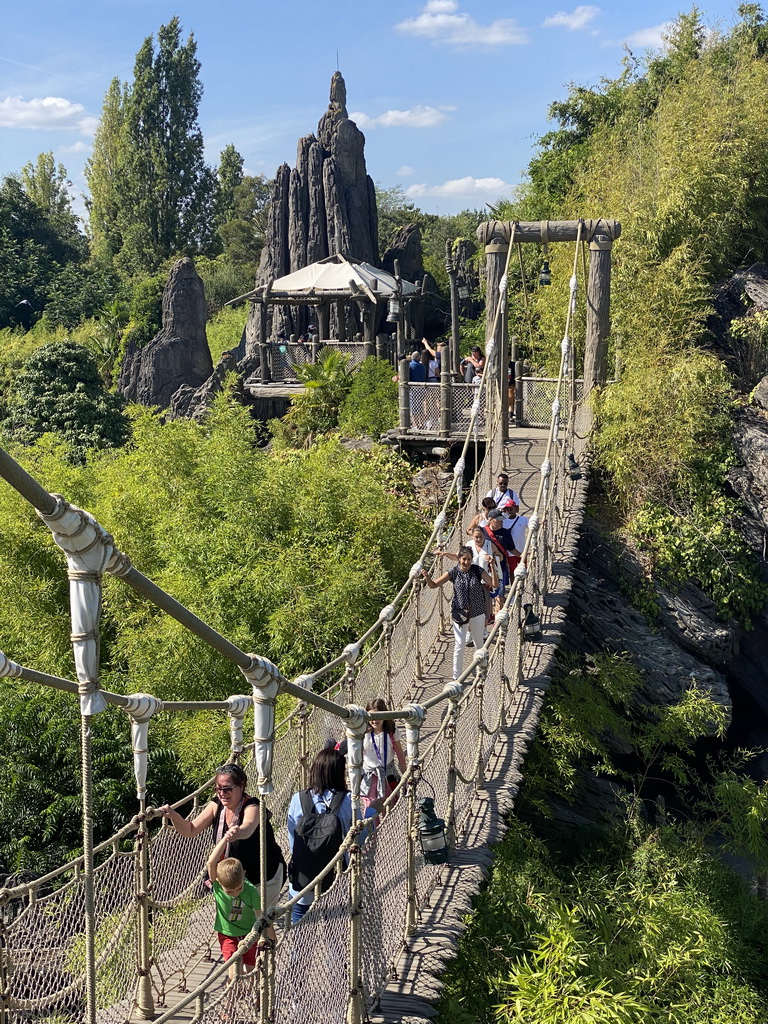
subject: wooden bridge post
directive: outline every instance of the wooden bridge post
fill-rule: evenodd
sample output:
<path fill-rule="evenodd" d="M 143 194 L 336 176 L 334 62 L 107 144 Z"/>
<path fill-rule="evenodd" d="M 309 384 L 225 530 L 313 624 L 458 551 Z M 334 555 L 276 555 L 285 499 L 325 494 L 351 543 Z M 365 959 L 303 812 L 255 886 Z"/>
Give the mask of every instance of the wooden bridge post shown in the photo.
<path fill-rule="evenodd" d="M 411 425 L 410 410 L 409 379 L 410 379 L 409 362 L 407 358 L 400 359 L 398 376 L 399 410 L 399 423 L 400 429 L 404 432 L 408 431 Z"/>
<path fill-rule="evenodd" d="M 138 891 L 136 895 L 138 902 L 138 977 L 136 997 L 138 1015 L 145 1020 L 153 1020 L 155 1012 L 150 973 L 152 963 L 148 896 L 149 880 L 149 832 L 146 817 L 146 799 L 141 798 L 139 812 L 140 824 L 136 834 L 136 847 L 135 854 L 138 860 Z"/>
<path fill-rule="evenodd" d="M 375 345 L 375 352 L 377 359 L 384 360 L 388 358 L 388 350 L 389 336 L 383 333 L 376 334 Z"/>
<path fill-rule="evenodd" d="M 405 932 L 407 938 L 416 932 L 417 924 L 416 855 L 416 779 L 413 773 L 408 781 L 406 827 L 406 880 L 407 894 Z M 412 771 L 418 771 L 413 765 L 409 759 L 409 767 Z"/>
<path fill-rule="evenodd" d="M 330 300 L 324 300 L 317 305 L 317 326 L 320 341 L 328 340 L 330 335 Z"/>
<path fill-rule="evenodd" d="M 422 590 L 422 585 L 418 576 L 414 582 L 415 640 L 415 678 L 419 680 L 423 679 L 423 669 L 421 651 L 421 620 L 420 616 L 421 608 L 421 602 L 420 597 Z"/>
<path fill-rule="evenodd" d="M 495 336 L 498 365 L 497 373 L 499 382 L 501 402 L 501 426 L 502 442 L 507 441 L 509 436 L 509 415 L 507 389 L 508 339 L 507 306 L 506 291 L 502 295 L 499 289 L 507 262 L 509 243 L 501 233 L 494 233 L 485 246 L 486 260 L 486 322 L 485 335 L 486 345 Z M 497 314 L 501 315 L 496 327 Z"/>
<path fill-rule="evenodd" d="M 450 241 L 446 239 L 445 248 L 445 266 L 449 278 L 450 290 L 451 332 L 450 354 L 452 367 L 458 368 L 460 360 L 459 341 L 459 305 L 457 275 L 457 271 Z"/>
<path fill-rule="evenodd" d="M 584 377 L 584 390 L 585 396 L 592 389 L 605 383 L 607 375 L 608 349 L 608 341 L 610 329 L 610 299 L 612 236 L 607 232 L 599 232 L 594 234 L 589 244 L 590 251 L 589 270 L 587 289 L 587 314 Z"/>
<path fill-rule="evenodd" d="M 493 335 L 496 316 L 499 305 L 505 301 L 499 292 L 499 288 L 506 264 L 509 247 L 509 243 L 501 233 L 494 233 L 485 246 L 486 260 L 486 324 L 485 333 L 486 345 Z M 500 338 L 496 338 L 497 346 Z"/>
<path fill-rule="evenodd" d="M 272 378 L 269 355 L 270 351 L 268 343 L 268 312 L 266 302 L 262 301 L 259 306 L 259 321 L 260 325 L 259 338 L 260 370 L 262 383 L 269 383 Z"/>
<path fill-rule="evenodd" d="M 450 436 L 452 416 L 452 386 L 453 382 L 452 369 L 453 364 L 451 351 L 445 346 L 442 351 L 440 381 L 440 429 L 439 436 L 446 439 Z"/>
<path fill-rule="evenodd" d="M 349 927 L 349 994 L 346 1013 L 346 1024 L 362 1024 L 364 1016 L 364 1001 L 361 964 L 362 926 L 362 848 L 355 844 L 350 848 Z"/>
<path fill-rule="evenodd" d="M 346 317 L 345 303 L 343 299 L 338 299 L 336 302 L 337 326 L 337 335 L 339 343 L 347 340 Z"/>

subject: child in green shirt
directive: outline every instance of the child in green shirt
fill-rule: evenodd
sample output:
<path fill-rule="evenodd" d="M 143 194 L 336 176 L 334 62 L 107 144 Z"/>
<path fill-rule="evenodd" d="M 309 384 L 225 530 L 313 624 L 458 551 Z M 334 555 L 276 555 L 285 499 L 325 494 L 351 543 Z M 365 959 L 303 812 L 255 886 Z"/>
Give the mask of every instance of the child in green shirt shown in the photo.
<path fill-rule="evenodd" d="M 215 927 L 224 961 L 229 960 L 237 949 L 241 939 L 251 931 L 260 908 L 260 898 L 258 888 L 245 878 L 243 866 L 239 860 L 229 857 L 221 859 L 230 841 L 236 837 L 237 827 L 233 826 L 215 846 L 209 858 L 207 866 L 216 905 Z M 266 948 L 268 942 L 276 940 L 274 929 L 271 924 L 259 942 L 252 945 L 242 957 L 245 973 L 254 970 L 257 952 Z M 236 972 L 230 968 L 230 979 L 234 978 Z"/>

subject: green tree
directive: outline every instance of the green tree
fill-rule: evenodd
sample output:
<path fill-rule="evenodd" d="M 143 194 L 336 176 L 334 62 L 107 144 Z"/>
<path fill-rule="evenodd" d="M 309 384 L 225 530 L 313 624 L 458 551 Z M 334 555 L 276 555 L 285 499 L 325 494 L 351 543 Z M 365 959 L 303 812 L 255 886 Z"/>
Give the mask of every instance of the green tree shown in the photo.
<path fill-rule="evenodd" d="M 123 247 L 123 230 L 129 199 L 128 139 L 125 126 L 128 86 L 115 77 L 110 84 L 104 99 L 100 121 L 95 134 L 92 155 L 86 163 L 85 174 L 90 194 L 85 200 L 89 215 L 89 232 L 95 256 L 110 265 Z"/>
<path fill-rule="evenodd" d="M 244 159 L 231 143 L 221 152 L 219 165 L 216 171 L 217 182 L 215 208 L 217 224 L 222 224 L 230 220 L 235 216 L 236 198 L 238 187 L 243 183 L 243 171 Z"/>
<path fill-rule="evenodd" d="M 53 218 L 28 195 L 18 178 L 8 175 L 0 184 L 0 327 L 20 325 L 28 329 L 47 306 L 57 280 L 69 267 L 69 274 L 83 283 L 87 247 L 85 238 L 78 232 L 74 220 L 67 215 Z"/>
<path fill-rule="evenodd" d="M 194 255 L 209 248 L 213 231 L 214 176 L 204 162 L 202 133 L 198 123 L 198 110 L 202 92 L 194 36 L 182 44 L 179 18 L 175 16 L 158 30 L 157 48 L 151 36 L 145 40 L 135 59 L 133 85 L 121 88 L 115 80 L 108 91 L 93 157 L 86 172 L 91 194 L 92 229 L 98 247 L 113 257 L 120 272 L 128 277 L 155 272 L 164 260 L 179 253 Z"/>
<path fill-rule="evenodd" d="M 296 372 L 306 391 L 294 397 L 290 410 L 281 421 L 272 421 L 271 425 L 278 440 L 294 445 L 310 445 L 317 436 L 329 432 L 338 426 L 340 411 L 353 385 L 353 376 L 349 369 L 349 357 L 334 349 L 326 348 L 316 364 L 309 363 L 297 365 Z"/>
<path fill-rule="evenodd" d="M 21 182 L 25 191 L 32 201 L 51 219 L 67 215 L 72 217 L 71 200 L 68 189 L 71 185 L 65 167 L 61 164 L 56 165 L 51 151 L 39 154 L 36 163 L 28 162 L 21 170 Z"/>

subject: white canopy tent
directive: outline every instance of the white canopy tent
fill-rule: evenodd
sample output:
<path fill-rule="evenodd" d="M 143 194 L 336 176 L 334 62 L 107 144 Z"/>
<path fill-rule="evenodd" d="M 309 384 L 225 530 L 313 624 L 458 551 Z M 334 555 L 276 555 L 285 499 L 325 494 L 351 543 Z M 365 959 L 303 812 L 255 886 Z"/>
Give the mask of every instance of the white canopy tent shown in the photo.
<path fill-rule="evenodd" d="M 423 287 L 399 277 L 396 262 L 394 274 L 352 257 L 341 254 L 334 254 L 282 277 L 270 281 L 230 301 L 227 306 L 250 300 L 260 306 L 260 325 L 259 336 L 262 341 L 267 338 L 267 305 L 316 306 L 320 339 L 329 338 L 330 306 L 335 303 L 340 342 L 344 339 L 344 303 L 359 303 L 366 338 L 369 343 L 373 342 L 380 303 L 390 303 L 390 321 L 398 323 L 398 338 L 404 337 L 405 309 L 411 302 L 422 300 Z"/>
<path fill-rule="evenodd" d="M 306 299 L 340 298 L 345 296 L 351 299 L 359 298 L 362 291 L 371 301 L 386 300 L 398 295 L 404 296 L 420 294 L 421 287 L 403 279 L 397 280 L 393 274 L 362 261 L 336 254 L 273 281 L 268 293 L 271 300 L 276 303 L 282 298 L 295 299 L 302 295 Z"/>

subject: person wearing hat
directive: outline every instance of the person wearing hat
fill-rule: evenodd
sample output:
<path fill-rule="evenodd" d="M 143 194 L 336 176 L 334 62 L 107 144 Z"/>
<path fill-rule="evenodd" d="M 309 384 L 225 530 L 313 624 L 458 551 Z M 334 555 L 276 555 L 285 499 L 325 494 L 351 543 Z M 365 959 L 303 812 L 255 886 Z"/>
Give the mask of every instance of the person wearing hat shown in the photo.
<path fill-rule="evenodd" d="M 483 528 L 488 538 L 499 552 L 503 552 L 502 565 L 503 573 L 498 595 L 496 601 L 497 612 L 502 606 L 506 590 L 509 585 L 511 575 L 520 559 L 520 552 L 515 546 L 512 531 L 504 526 L 504 511 L 498 508 L 488 512 L 488 522 Z"/>
<path fill-rule="evenodd" d="M 502 524 L 503 529 L 507 530 L 511 534 L 515 549 L 520 553 L 524 549 L 529 518 L 519 514 L 519 507 L 514 501 L 502 507 L 501 512 L 503 513 Z M 513 571 L 519 560 L 518 556 L 511 567 L 511 571 Z"/>

